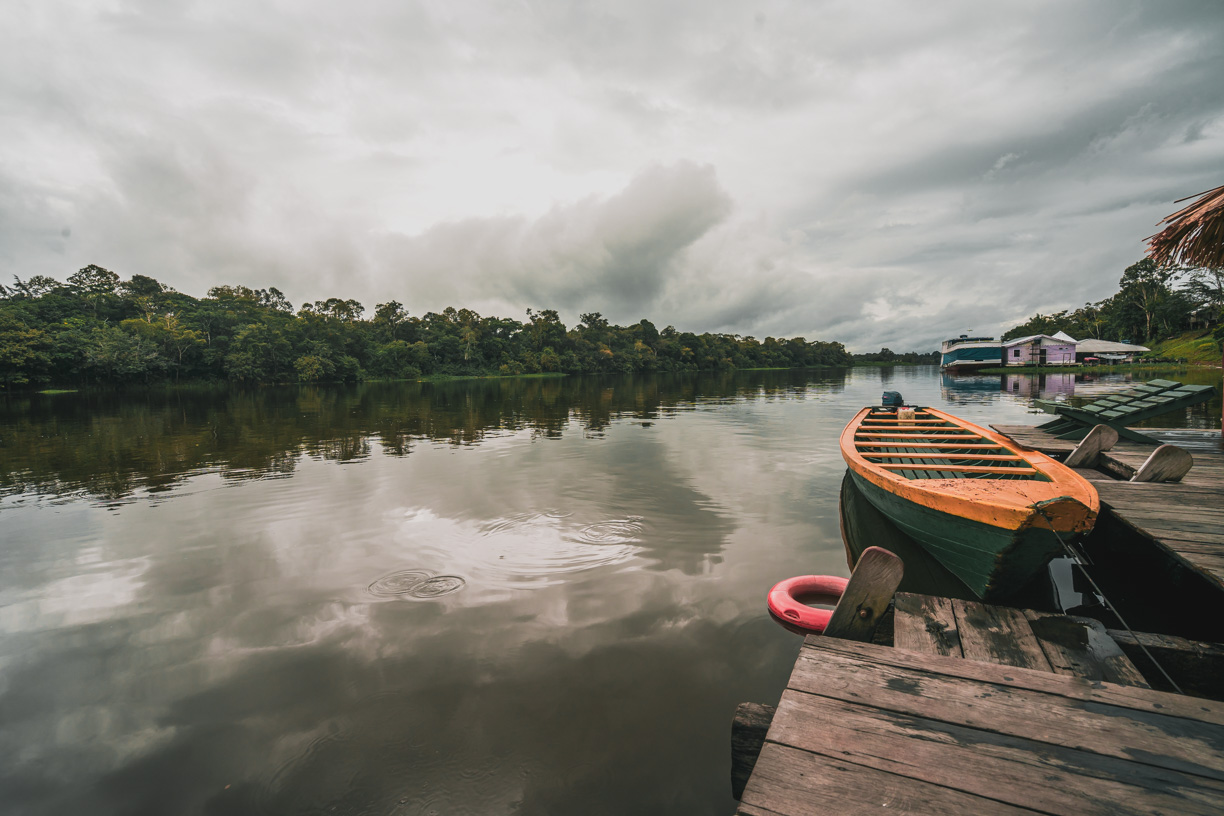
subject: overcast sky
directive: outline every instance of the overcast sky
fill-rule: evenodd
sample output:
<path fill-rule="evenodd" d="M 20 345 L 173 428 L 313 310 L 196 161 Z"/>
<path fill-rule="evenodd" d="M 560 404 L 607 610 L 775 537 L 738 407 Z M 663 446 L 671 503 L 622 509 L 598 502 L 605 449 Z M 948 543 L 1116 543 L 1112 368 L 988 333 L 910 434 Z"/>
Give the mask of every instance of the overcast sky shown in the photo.
<path fill-rule="evenodd" d="M 1032 315 L 1107 297 L 1174 200 L 1224 183 L 1224 2 L 710 2 L 502 2 L 141 0 L 86 3 L 16 0 L 0 7 L 0 275 L 65 277 L 86 264 L 151 276 L 197 297 L 217 283 L 280 287 L 292 302 L 354 296 L 368 307 L 396 298 L 416 316 L 451 305 L 523 320 L 525 308 L 557 308 L 568 325 L 589 310 L 622 324 L 648 318 L 662 328 L 842 340 L 853 350 L 929 348 L 960 332 L 996 333 Z"/>

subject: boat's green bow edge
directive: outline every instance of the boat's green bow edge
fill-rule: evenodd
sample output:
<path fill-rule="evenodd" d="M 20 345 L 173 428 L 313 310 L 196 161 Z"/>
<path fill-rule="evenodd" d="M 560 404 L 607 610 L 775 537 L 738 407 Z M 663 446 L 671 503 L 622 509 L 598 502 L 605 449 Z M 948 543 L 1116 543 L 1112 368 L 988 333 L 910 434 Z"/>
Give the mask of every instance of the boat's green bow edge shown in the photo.
<path fill-rule="evenodd" d="M 1028 526 L 1018 530 L 1006 530 L 913 503 L 882 489 L 851 470 L 850 473 L 861 493 L 900 529 L 920 544 L 983 600 L 999 600 L 1018 591 L 1064 549 L 1057 534 L 1047 527 Z M 1042 503 L 1076 501 L 1068 498 L 1056 498 Z"/>

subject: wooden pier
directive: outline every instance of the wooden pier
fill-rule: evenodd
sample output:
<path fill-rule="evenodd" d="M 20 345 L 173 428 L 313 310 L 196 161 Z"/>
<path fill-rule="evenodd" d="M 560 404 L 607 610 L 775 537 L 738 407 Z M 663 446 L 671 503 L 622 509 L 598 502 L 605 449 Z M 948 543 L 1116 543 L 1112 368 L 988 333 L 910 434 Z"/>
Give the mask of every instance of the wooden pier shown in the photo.
<path fill-rule="evenodd" d="M 1122 440 L 1101 456 L 1096 468 L 1075 468 L 1093 484 L 1109 512 L 1175 559 L 1206 579 L 1220 591 L 1224 591 L 1224 455 L 1218 431 L 1153 431 L 1145 428 L 1146 434 L 1186 449 L 1194 458 L 1193 468 L 1177 483 L 1132 482 L 1128 481 L 1154 448 L 1150 445 Z M 1075 448 L 1076 441 L 1056 438 L 1032 426 L 993 425 L 994 429 L 1024 446 L 1061 458 Z"/>
<path fill-rule="evenodd" d="M 1152 690 L 1104 633 L 1074 635 L 1075 619 L 1032 612 L 924 596 L 897 595 L 894 647 L 821 636 L 807 636 L 742 797 L 738 813 L 747 816 L 835 813 L 972 814 L 1217 814 L 1224 811 L 1224 704 Z"/>
<path fill-rule="evenodd" d="M 1189 661 L 1182 674 L 1214 675 L 1191 692 L 1220 696 L 1217 683 L 1224 647 L 1167 635 L 1114 631 L 1091 620 L 924 595 L 896 593 L 891 634 L 867 643 L 845 634 L 806 637 L 778 708 L 745 704 L 736 718 L 732 779 L 742 783 L 741 816 L 783 816 L 826 813 L 985 814 L 1224 814 L 1224 702 L 1153 689 L 1131 658 L 1150 668 L 1149 653 L 1171 668 L 1177 660 Z M 1218 633 L 1224 586 L 1224 453 L 1218 432 L 1144 430 L 1144 435 L 1191 452 L 1194 467 L 1177 482 L 1131 482 L 1156 446 L 1124 437 L 1078 472 L 1095 485 L 1102 503 L 1100 547 L 1111 554 L 1127 538 L 1134 548 L 1118 555 L 1126 570 L 1160 574 L 1155 559 L 1186 579 L 1176 587 L 1194 596 Z M 1031 426 L 997 426 L 992 427 L 1022 445 L 1063 459 L 1078 443 Z M 1153 563 L 1141 563 L 1140 553 L 1152 553 Z"/>

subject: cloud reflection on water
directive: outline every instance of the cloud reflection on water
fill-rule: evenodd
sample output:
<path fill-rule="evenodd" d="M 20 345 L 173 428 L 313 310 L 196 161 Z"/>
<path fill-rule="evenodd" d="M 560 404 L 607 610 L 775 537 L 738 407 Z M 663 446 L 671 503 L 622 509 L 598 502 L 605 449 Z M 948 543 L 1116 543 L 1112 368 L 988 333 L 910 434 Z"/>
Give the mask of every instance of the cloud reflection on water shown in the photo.
<path fill-rule="evenodd" d="M 0 553 L 0 797 L 14 812 L 167 813 L 671 813 L 728 811 L 726 727 L 737 700 L 775 700 L 799 644 L 764 613 L 763 594 L 775 580 L 802 572 L 846 573 L 837 524 L 837 431 L 856 407 L 879 397 L 881 374 L 857 371 L 834 376 L 787 372 L 668 383 L 649 379 L 531 386 L 472 384 L 442 395 L 409 386 L 174 399 L 176 407 L 83 397 L 83 404 L 5 413 L 5 445 L 26 470 L 8 481 L 8 490 L 85 492 L 64 504 L 46 503 L 25 492 L 0 502 L 6 545 Z M 463 589 L 433 598 L 378 597 L 368 590 L 378 579 L 408 570 L 465 580 Z M 1025 418 L 1026 405 L 996 390 L 957 410 L 1005 421 Z M 940 379 L 929 372 L 898 373 L 891 382 L 913 399 L 943 404 Z M 192 451 L 212 430 L 218 440 L 202 455 Z M 170 485 L 155 501 L 144 491 Z"/>

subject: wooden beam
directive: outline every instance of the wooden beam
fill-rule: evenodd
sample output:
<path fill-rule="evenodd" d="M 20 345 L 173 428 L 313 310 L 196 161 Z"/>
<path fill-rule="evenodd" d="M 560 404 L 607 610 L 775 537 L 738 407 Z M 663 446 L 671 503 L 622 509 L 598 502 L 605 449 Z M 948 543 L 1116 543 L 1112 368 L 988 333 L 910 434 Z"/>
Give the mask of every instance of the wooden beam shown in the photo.
<path fill-rule="evenodd" d="M 740 703 L 737 707 L 732 723 L 731 740 L 731 774 L 732 794 L 736 801 L 740 799 L 764 744 L 769 727 L 776 711 L 776 706 L 753 703 Z"/>
<path fill-rule="evenodd" d="M 1126 653 L 1134 663 L 1148 667 L 1150 676 L 1158 682 L 1162 679 L 1158 669 L 1151 666 L 1144 646 L 1185 692 L 1219 700 L 1224 696 L 1224 644 L 1193 641 L 1168 635 L 1110 629 L 1106 632 Z"/>
<path fill-rule="evenodd" d="M 876 627 L 888 609 L 903 576 L 904 566 L 900 558 L 891 552 L 879 547 L 872 546 L 865 549 L 859 558 L 857 564 L 825 630 L 824 636 L 866 642 L 871 641 Z"/>
<path fill-rule="evenodd" d="M 1177 446 L 1165 444 L 1158 447 L 1139 468 L 1130 480 L 1134 482 L 1178 482 L 1193 468 L 1194 460 L 1190 453 Z"/>
<path fill-rule="evenodd" d="M 1094 467 L 1101 453 L 1109 450 L 1117 443 L 1119 436 L 1116 430 L 1104 424 L 1099 424 L 1093 427 L 1062 463 L 1068 467 Z"/>

